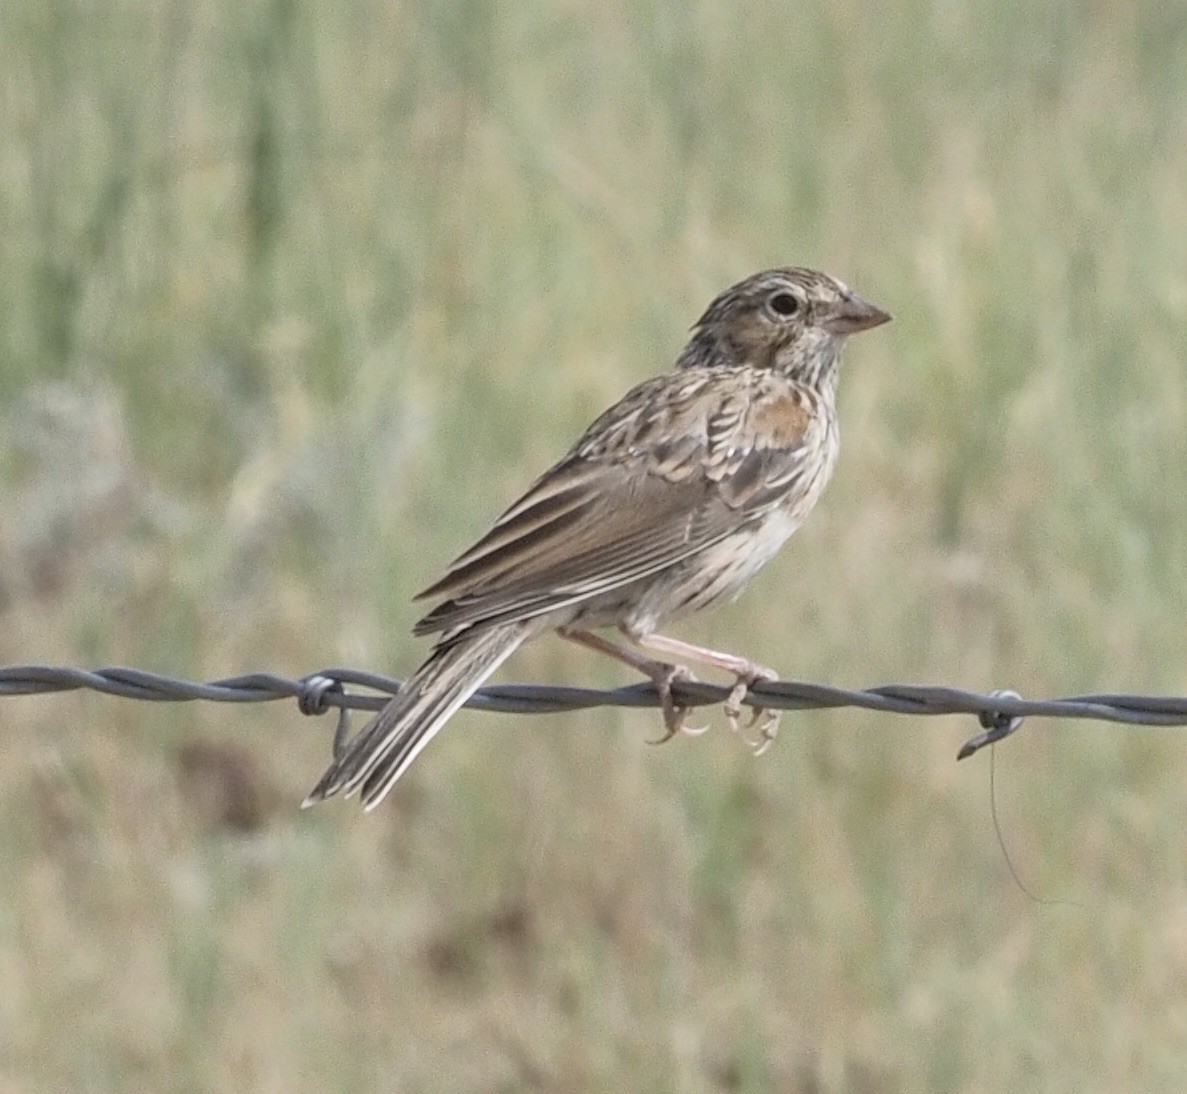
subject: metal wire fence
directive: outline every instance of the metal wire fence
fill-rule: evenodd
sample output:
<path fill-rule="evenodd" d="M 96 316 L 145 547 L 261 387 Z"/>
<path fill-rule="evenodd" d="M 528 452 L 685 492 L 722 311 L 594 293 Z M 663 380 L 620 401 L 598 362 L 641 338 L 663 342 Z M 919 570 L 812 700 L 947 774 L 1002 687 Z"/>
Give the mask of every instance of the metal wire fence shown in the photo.
<path fill-rule="evenodd" d="M 957 755 L 960 760 L 1016 731 L 1026 717 L 1075 718 L 1154 727 L 1187 725 L 1187 696 L 1150 696 L 1123 694 L 1096 694 L 1049 700 L 1028 700 L 1007 689 L 983 694 L 942 686 L 891 684 L 860 690 L 796 681 L 761 681 L 749 689 L 746 704 L 787 711 L 856 708 L 901 715 L 969 715 L 977 717 L 984 731 L 966 741 Z M 203 683 L 187 681 L 132 668 L 114 667 L 91 670 L 49 666 L 0 666 L 0 696 L 31 695 L 86 689 L 110 695 L 157 702 L 194 701 L 253 703 L 295 698 L 302 713 L 319 716 L 334 707 L 341 712 L 335 740 L 345 738 L 349 710 L 379 710 L 401 686 L 399 680 L 355 669 L 330 668 L 294 680 L 271 673 L 254 673 Z M 603 707 L 659 707 L 659 696 L 650 682 L 606 690 L 538 685 L 492 685 L 479 690 L 466 705 L 479 710 L 518 714 L 543 714 Z M 709 682 L 674 682 L 673 695 L 680 704 L 691 707 L 722 704 L 732 689 Z M 348 691 L 357 686 L 379 694 Z"/>

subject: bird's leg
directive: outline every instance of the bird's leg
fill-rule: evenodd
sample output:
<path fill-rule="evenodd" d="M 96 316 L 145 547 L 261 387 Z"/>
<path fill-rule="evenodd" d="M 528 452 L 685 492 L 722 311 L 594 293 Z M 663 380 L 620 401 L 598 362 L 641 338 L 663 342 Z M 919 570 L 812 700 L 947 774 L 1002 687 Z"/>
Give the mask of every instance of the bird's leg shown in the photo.
<path fill-rule="evenodd" d="M 702 647 L 659 634 L 648 634 L 635 637 L 624 631 L 640 646 L 662 654 L 695 661 L 721 669 L 734 675 L 738 681 L 726 701 L 724 707 L 731 730 L 759 756 L 766 751 L 775 737 L 781 717 L 781 711 L 756 706 L 745 727 L 741 723 L 742 704 L 751 686 L 760 681 L 777 679 L 778 675 L 771 669 L 748 659 Z M 753 741 L 746 733 L 761 720 L 757 739 Z"/>
<path fill-rule="evenodd" d="M 563 627 L 556 631 L 561 637 L 600 652 L 629 665 L 648 676 L 653 682 L 660 697 L 665 733 L 660 739 L 648 743 L 662 745 L 677 735 L 698 736 L 709 727 L 691 727 L 686 724 L 690 709 L 677 703 L 672 694 L 672 684 L 677 681 L 695 681 L 697 677 L 685 666 L 655 660 L 589 631 L 577 628 Z"/>

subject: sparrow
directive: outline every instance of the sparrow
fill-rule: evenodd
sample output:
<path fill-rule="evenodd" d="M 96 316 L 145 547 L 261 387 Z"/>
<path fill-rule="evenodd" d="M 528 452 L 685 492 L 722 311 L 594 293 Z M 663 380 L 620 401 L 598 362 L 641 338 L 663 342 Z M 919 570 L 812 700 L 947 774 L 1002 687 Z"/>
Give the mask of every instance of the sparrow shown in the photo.
<path fill-rule="evenodd" d="M 414 634 L 437 636 L 428 658 L 368 725 L 342 747 L 303 804 L 310 805 L 339 793 L 359 794 L 366 810 L 376 807 L 451 716 L 521 644 L 549 631 L 610 656 L 648 675 L 659 694 L 665 730 L 662 740 L 699 730 L 686 726 L 687 710 L 673 697 L 673 683 L 694 678 L 685 661 L 722 669 L 737 680 L 724 709 L 735 732 L 750 685 L 776 676 L 760 663 L 662 635 L 659 626 L 736 596 L 792 535 L 815 505 L 833 472 L 840 444 L 835 399 L 839 359 L 848 336 L 886 323 L 892 317 L 830 276 L 805 268 L 776 268 L 754 274 L 717 295 L 699 319 L 671 371 L 639 384 L 593 422 L 570 450 L 496 520 L 492 528 L 419 597 L 442 601 L 415 625 Z M 762 751 L 774 736 L 778 714 L 756 707 L 746 729 L 764 719 L 756 749 Z M 614 627 L 626 643 L 595 632 Z"/>

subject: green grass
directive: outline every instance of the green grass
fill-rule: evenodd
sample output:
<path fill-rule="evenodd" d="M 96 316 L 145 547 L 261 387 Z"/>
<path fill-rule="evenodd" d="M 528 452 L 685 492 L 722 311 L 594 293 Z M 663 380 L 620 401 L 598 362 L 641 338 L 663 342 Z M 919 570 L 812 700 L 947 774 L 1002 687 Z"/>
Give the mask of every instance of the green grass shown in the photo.
<path fill-rule="evenodd" d="M 855 4 L 494 4 L 195 0 L 187 4 L 13 2 L 0 9 L 0 483 L 0 662 L 128 663 L 197 679 L 267 667 L 293 675 L 340 662 L 403 674 L 417 662 L 411 598 L 613 398 L 672 359 L 698 310 L 729 281 L 771 263 L 817 264 L 893 311 L 897 322 L 850 347 L 841 394 L 843 449 L 836 481 L 803 531 L 743 600 L 683 629 L 802 677 L 858 686 L 905 680 L 1052 696 L 1102 690 L 1187 693 L 1187 15 L 1174 5 Z M 326 761 L 331 727 L 285 708 L 163 707 L 84 695 L 4 700 L 0 783 L 0 1078 L 13 1089 L 964 1091 L 1182 1089 L 1187 1080 L 1184 737 L 1087 723 L 1033 723 L 997 752 L 997 803 L 1007 849 L 1039 903 L 1013 885 L 990 822 L 987 757 L 953 763 L 972 721 L 915 722 L 846 711 L 788 717 L 776 749 L 756 763 L 723 731 L 653 751 L 654 714 L 609 711 L 530 720 L 463 713 L 378 813 L 295 807 Z M 603 684 L 627 677 L 546 640 L 518 656 L 505 678 Z M 222 760 L 191 763 L 197 741 Z"/>

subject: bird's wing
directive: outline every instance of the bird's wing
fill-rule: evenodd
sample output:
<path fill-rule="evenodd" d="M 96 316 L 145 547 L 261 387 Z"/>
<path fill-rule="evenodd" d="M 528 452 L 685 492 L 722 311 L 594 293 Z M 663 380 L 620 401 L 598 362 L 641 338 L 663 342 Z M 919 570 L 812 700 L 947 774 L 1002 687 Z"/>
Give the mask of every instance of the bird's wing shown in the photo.
<path fill-rule="evenodd" d="M 490 532 L 452 564 L 445 576 L 419 597 L 450 597 L 416 625 L 416 634 L 526 619 L 605 593 L 662 570 L 711 546 L 779 503 L 812 469 L 817 406 L 809 393 L 772 374 L 733 369 L 704 369 L 666 375 L 638 386 L 591 426 L 571 451 L 496 521 Z"/>

